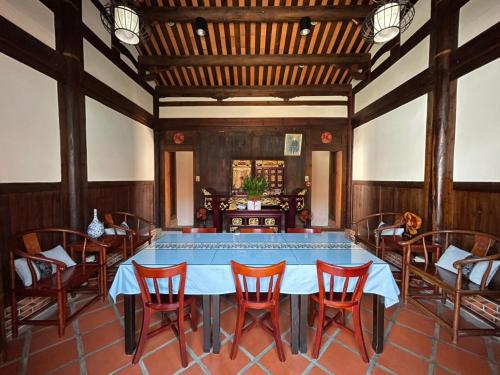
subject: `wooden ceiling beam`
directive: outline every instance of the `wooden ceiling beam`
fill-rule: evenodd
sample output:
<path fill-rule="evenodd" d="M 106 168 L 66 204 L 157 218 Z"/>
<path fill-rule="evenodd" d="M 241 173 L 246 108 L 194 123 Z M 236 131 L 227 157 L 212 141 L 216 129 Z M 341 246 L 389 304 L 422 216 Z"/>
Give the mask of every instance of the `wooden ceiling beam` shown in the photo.
<path fill-rule="evenodd" d="M 348 6 L 311 6 L 305 7 L 301 6 L 265 7 L 258 6 L 254 7 L 142 7 L 141 12 L 142 16 L 146 24 L 150 24 L 156 21 L 165 22 L 178 22 L 182 23 L 193 22 L 198 17 L 202 17 L 208 22 L 220 23 L 241 22 L 254 22 L 258 23 L 271 22 L 299 22 L 302 17 L 310 17 L 312 21 L 342 21 L 354 19 L 361 20 L 365 18 L 373 8 L 372 6 L 356 5 L 350 5 Z"/>
<path fill-rule="evenodd" d="M 287 99 L 302 96 L 317 96 L 340 95 L 349 95 L 351 91 L 351 85 L 347 84 L 338 84 L 334 85 L 305 85 L 297 86 L 293 85 L 281 86 L 255 87 L 230 87 L 226 86 L 220 87 L 191 87 L 157 86 L 156 90 L 159 97 L 208 97 L 220 100 L 226 99 L 232 97 L 277 97 Z"/>
<path fill-rule="evenodd" d="M 149 56 L 143 55 L 139 56 L 139 66 L 143 69 L 149 70 L 153 68 L 159 69 L 180 66 L 272 66 L 295 65 L 336 65 L 342 67 L 350 67 L 354 65 L 361 67 L 368 67 L 370 63 L 370 53 L 360 53 L 358 54 L 317 54 L 313 55 L 301 54 L 277 55 L 199 55 L 177 56 Z"/>
<path fill-rule="evenodd" d="M 174 101 L 160 102 L 159 107 L 181 107 L 204 106 L 214 107 L 217 106 L 346 106 L 348 101 L 334 100 L 296 100 L 292 101 L 288 100 L 282 101 L 221 101 Z"/>

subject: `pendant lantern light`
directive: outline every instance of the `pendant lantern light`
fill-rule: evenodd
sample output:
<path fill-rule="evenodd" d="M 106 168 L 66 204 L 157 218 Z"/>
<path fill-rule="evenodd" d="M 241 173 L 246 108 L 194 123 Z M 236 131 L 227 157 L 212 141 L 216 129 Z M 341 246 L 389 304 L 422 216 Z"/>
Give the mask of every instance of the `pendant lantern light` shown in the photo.
<path fill-rule="evenodd" d="M 101 13 L 101 20 L 104 26 L 109 33 L 116 36 L 121 42 L 126 44 L 135 45 L 139 43 L 144 32 L 143 25 L 140 19 L 138 11 L 131 1 L 123 0 L 116 0 L 118 1 L 113 1 L 106 5 Z"/>
<path fill-rule="evenodd" d="M 368 40 L 375 43 L 383 43 L 388 42 L 407 29 L 414 18 L 415 10 L 410 0 L 379 0 L 375 9 L 367 17 L 363 23 L 363 37 Z"/>
<path fill-rule="evenodd" d="M 194 24 L 194 28 L 197 35 L 201 37 L 205 37 L 207 34 L 208 27 L 207 22 L 204 18 L 200 17 L 197 17 L 195 20 Z"/>

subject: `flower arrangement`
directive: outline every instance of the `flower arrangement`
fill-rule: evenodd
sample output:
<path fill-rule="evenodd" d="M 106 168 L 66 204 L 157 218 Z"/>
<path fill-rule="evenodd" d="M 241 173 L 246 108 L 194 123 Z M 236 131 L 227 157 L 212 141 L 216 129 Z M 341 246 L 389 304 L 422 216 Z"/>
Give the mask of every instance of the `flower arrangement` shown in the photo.
<path fill-rule="evenodd" d="M 249 199 L 253 200 L 254 202 L 260 198 L 267 189 L 268 185 L 267 181 L 263 178 L 258 176 L 254 176 L 252 177 L 246 177 L 243 181 L 243 185 L 242 190 L 247 194 Z"/>
<path fill-rule="evenodd" d="M 304 227 L 305 228 L 309 228 L 311 225 L 312 214 L 311 213 L 308 209 L 303 209 L 299 214 L 299 220 L 303 223 Z"/>
<path fill-rule="evenodd" d="M 207 209 L 203 207 L 202 207 L 198 209 L 196 213 L 196 219 L 201 222 L 202 222 L 204 228 L 205 226 L 206 228 L 207 213 Z"/>

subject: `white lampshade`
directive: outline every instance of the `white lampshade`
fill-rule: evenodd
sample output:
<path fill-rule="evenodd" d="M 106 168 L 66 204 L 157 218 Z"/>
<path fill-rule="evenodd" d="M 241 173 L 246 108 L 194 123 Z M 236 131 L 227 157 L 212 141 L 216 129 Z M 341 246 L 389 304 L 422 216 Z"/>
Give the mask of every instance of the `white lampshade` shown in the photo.
<path fill-rule="evenodd" d="M 132 9 L 126 6 L 121 5 L 115 7 L 114 10 L 115 36 L 121 41 L 125 43 L 134 45 L 139 43 L 139 29 L 140 27 L 138 14 Z"/>
<path fill-rule="evenodd" d="M 373 27 L 374 43 L 383 43 L 388 41 L 392 39 L 397 36 L 400 30 L 400 5 L 396 2 L 391 2 L 382 6 L 376 10 L 373 19 Z"/>

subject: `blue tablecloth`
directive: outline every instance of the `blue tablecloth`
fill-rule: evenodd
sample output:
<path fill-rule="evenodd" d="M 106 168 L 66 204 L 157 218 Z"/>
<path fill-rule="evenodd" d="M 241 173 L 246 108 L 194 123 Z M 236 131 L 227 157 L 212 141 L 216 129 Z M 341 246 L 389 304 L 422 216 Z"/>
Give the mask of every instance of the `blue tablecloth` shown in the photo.
<path fill-rule="evenodd" d="M 315 263 L 317 259 L 341 266 L 354 266 L 373 261 L 365 287 L 364 292 L 385 296 L 385 305 L 388 307 L 398 302 L 399 290 L 388 264 L 351 242 L 343 233 L 333 232 L 325 232 L 320 234 L 233 234 L 229 233 L 207 234 L 195 234 L 165 233 L 156 241 L 120 265 L 109 292 L 114 300 L 118 294 L 140 294 L 133 270 L 132 259 L 142 265 L 153 267 L 162 267 L 187 262 L 188 266 L 185 290 L 185 294 L 198 295 L 226 294 L 236 292 L 230 266 L 230 260 L 249 265 L 269 265 L 285 260 L 287 264 L 280 291 L 285 294 L 309 294 L 316 293 L 318 289 Z M 335 289 L 340 291 L 344 283 L 335 281 Z M 262 291 L 267 286 L 262 283 Z"/>

